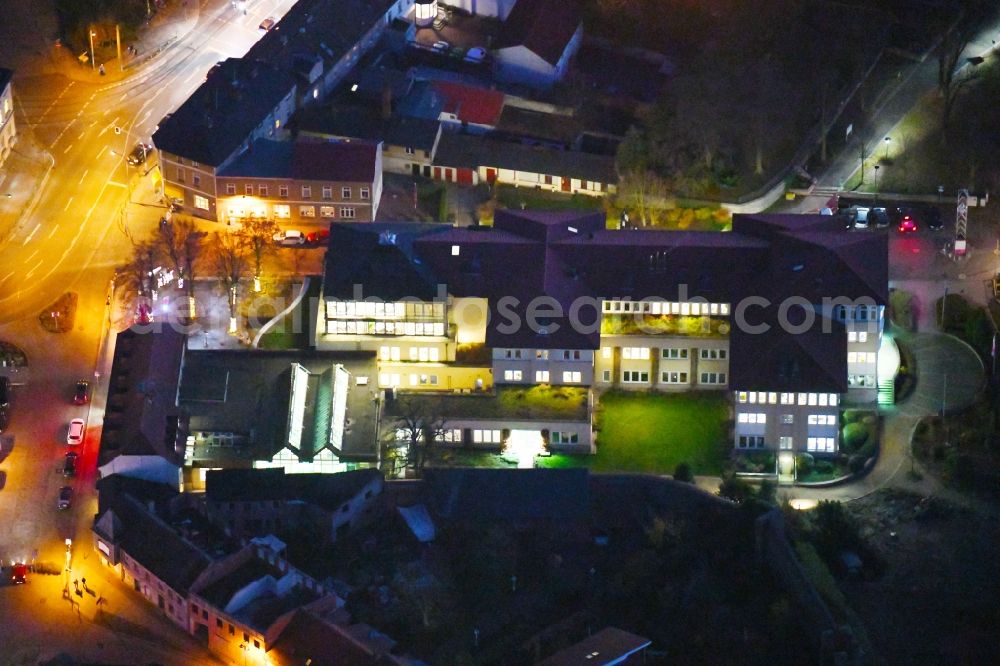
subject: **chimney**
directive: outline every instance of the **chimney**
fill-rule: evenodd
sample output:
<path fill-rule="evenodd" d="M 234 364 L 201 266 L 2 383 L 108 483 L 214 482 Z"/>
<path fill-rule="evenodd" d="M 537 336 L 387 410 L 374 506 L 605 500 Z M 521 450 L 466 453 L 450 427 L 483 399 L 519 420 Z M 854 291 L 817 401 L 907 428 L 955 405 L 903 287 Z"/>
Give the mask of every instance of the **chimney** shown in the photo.
<path fill-rule="evenodd" d="M 390 84 L 384 84 L 381 93 L 381 116 L 383 120 L 389 120 L 392 114 L 392 90 Z"/>

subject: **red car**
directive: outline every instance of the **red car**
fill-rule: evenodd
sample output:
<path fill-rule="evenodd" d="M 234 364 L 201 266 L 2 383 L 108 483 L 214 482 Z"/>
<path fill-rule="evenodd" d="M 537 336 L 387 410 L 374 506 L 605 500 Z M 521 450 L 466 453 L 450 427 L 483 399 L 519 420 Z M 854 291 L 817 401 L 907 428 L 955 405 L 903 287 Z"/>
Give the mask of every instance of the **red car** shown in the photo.
<path fill-rule="evenodd" d="M 898 226 L 898 231 L 903 234 L 917 232 L 918 228 L 914 219 L 909 215 L 904 215 Z"/>
<path fill-rule="evenodd" d="M 12 568 L 11 581 L 14 585 L 26 583 L 28 569 L 25 563 L 14 563 Z"/>
<path fill-rule="evenodd" d="M 329 228 L 317 231 L 309 232 L 306 236 L 306 241 L 311 244 L 319 244 L 327 241 L 329 237 Z"/>

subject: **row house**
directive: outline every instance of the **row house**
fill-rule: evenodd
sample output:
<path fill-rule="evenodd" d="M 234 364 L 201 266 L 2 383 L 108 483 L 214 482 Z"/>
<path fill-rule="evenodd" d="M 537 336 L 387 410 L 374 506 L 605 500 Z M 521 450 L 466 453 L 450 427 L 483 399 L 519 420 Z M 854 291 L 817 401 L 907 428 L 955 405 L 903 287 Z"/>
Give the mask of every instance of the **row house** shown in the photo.
<path fill-rule="evenodd" d="M 379 387 L 406 394 L 471 394 L 449 402 L 451 432 L 441 436 L 444 441 L 505 446 L 509 440 L 544 438 L 548 445 L 567 450 L 592 450 L 590 436 L 580 432 L 567 448 L 560 433 L 569 432 L 559 414 L 515 411 L 536 396 L 599 390 L 734 391 L 735 412 L 734 447 L 835 452 L 840 403 L 870 404 L 876 397 L 867 380 L 851 379 L 877 361 L 887 290 L 887 248 L 885 236 L 847 234 L 824 216 L 737 216 L 732 233 L 606 230 L 604 214 L 552 213 L 499 210 L 491 228 L 404 224 L 333 225 L 315 331 L 317 349 L 370 351 L 378 355 Z M 773 431 L 787 415 L 798 432 Z M 567 421 L 578 424 L 589 418 L 575 413 Z"/>
<path fill-rule="evenodd" d="M 247 152 L 217 173 L 219 221 L 236 222 L 247 217 L 270 217 L 281 223 L 313 223 L 337 220 L 370 222 L 375 219 L 382 190 L 381 144 L 362 142 L 341 142 L 300 139 L 296 141 L 282 141 L 256 140 Z"/>
<path fill-rule="evenodd" d="M 219 173 L 242 156 L 257 139 L 286 140 L 287 126 L 294 110 L 326 98 L 375 43 L 391 21 L 412 12 L 413 0 L 377 0 L 345 3 L 334 0 L 299 0 L 279 22 L 241 58 L 230 58 L 213 67 L 205 81 L 181 106 L 161 120 L 151 139 L 159 151 L 163 195 L 197 217 L 220 221 L 226 218 L 225 210 L 219 210 L 218 199 L 224 194 L 216 179 Z"/>

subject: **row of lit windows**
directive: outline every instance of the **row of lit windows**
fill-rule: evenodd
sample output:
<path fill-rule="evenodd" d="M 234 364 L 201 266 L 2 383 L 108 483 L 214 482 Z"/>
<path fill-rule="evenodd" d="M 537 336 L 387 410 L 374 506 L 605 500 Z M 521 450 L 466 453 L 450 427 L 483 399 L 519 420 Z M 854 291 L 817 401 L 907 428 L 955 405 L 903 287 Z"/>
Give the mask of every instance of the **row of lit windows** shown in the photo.
<path fill-rule="evenodd" d="M 500 430 L 487 429 L 483 430 L 479 429 L 472 429 L 472 439 L 474 443 L 491 443 L 498 444 L 502 443 L 502 431 Z"/>
<path fill-rule="evenodd" d="M 408 378 L 410 387 L 429 386 L 438 386 L 438 376 L 433 374 L 423 374 L 411 373 Z M 380 373 L 379 378 L 380 386 L 385 387 L 399 387 L 402 382 L 402 376 L 398 373 Z"/>
<path fill-rule="evenodd" d="M 328 317 L 333 318 L 387 319 L 416 318 L 444 318 L 444 303 L 404 302 L 360 301 L 329 301 L 327 305 Z"/>
<path fill-rule="evenodd" d="M 737 423 L 760 424 L 765 424 L 767 415 L 764 413 L 752 413 L 742 412 L 737 415 Z"/>
<path fill-rule="evenodd" d="M 849 352 L 847 360 L 849 364 L 858 363 L 875 363 L 877 359 L 877 354 L 873 352 Z"/>
<path fill-rule="evenodd" d="M 810 425 L 836 425 L 837 418 L 836 415 L 830 414 L 810 414 L 807 418 L 807 423 Z"/>
<path fill-rule="evenodd" d="M 627 313 L 641 313 L 657 315 L 677 314 L 682 315 L 729 315 L 729 304 L 721 303 L 685 302 L 647 301 L 606 300 L 602 303 L 603 312 L 616 314 Z"/>
<path fill-rule="evenodd" d="M 287 204 L 273 204 L 273 211 L 275 219 L 290 219 L 291 215 L 291 207 Z M 352 206 L 343 206 L 339 208 L 339 219 L 355 219 L 357 216 L 356 208 Z M 299 217 L 310 218 L 315 218 L 315 206 L 299 206 Z M 320 216 L 324 218 L 336 218 L 336 207 L 330 206 L 320 206 Z M 233 215 L 233 209 L 230 209 L 230 214 Z"/>
<path fill-rule="evenodd" d="M 835 438 L 831 437 L 807 437 L 807 451 L 814 452 L 820 452 L 831 453 L 835 452 L 836 448 Z"/>
<path fill-rule="evenodd" d="M 322 186 L 322 199 L 331 201 L 333 197 L 333 186 Z M 359 191 L 359 199 L 366 200 L 371 199 L 371 191 L 369 186 L 362 186 Z M 258 184 L 257 189 L 257 196 L 264 197 L 269 197 L 269 186 L 265 184 Z M 312 186 L 301 186 L 301 197 L 309 200 L 312 196 Z M 351 199 L 353 191 L 352 187 L 343 186 L 341 195 L 341 199 Z M 286 199 L 289 195 L 289 187 L 281 184 L 278 188 L 279 197 Z M 226 195 L 237 195 L 237 186 L 233 183 L 226 183 Z M 244 196 L 254 196 L 255 192 L 253 184 L 244 184 Z"/>
<path fill-rule="evenodd" d="M 436 336 L 443 337 L 445 333 L 445 323 L 425 322 L 359 321 L 327 320 L 327 333 L 341 335 L 377 335 Z"/>
<path fill-rule="evenodd" d="M 797 404 L 801 406 L 805 405 L 814 406 L 836 406 L 838 402 L 838 394 L 832 393 L 799 393 L 755 392 L 746 392 L 742 391 L 737 393 L 737 402 L 753 404 L 778 404 L 780 399 L 780 404 L 785 405 Z"/>
<path fill-rule="evenodd" d="M 652 354 L 649 347 L 621 347 L 622 358 L 628 360 L 648 360 Z M 726 360 L 728 356 L 727 350 L 720 348 L 703 348 L 699 350 L 699 355 L 702 360 Z M 662 358 L 668 360 L 689 359 L 689 348 L 661 348 L 660 353 Z M 609 359 L 613 357 L 613 347 L 602 347 L 602 358 Z"/>
<path fill-rule="evenodd" d="M 563 383 L 582 383 L 582 372 L 565 371 L 561 374 Z M 504 370 L 504 380 L 509 382 L 522 381 L 524 377 L 523 370 Z M 534 374 L 534 379 L 535 383 L 548 383 L 550 380 L 550 371 L 546 370 L 537 370 Z"/>
<path fill-rule="evenodd" d="M 436 347 L 410 347 L 408 360 L 416 362 L 438 362 L 440 359 L 440 350 Z M 401 351 L 400 347 L 381 346 L 379 349 L 379 359 L 386 361 L 401 361 Z"/>
<path fill-rule="evenodd" d="M 856 332 L 854 331 L 848 331 L 848 342 L 857 342 L 862 343 L 867 341 L 868 333 L 863 331 Z"/>
<path fill-rule="evenodd" d="M 529 359 L 533 357 L 537 360 L 561 359 L 564 360 L 590 360 L 581 350 L 516 349 L 508 348 L 503 350 L 503 357 L 507 359 L 518 360 Z"/>

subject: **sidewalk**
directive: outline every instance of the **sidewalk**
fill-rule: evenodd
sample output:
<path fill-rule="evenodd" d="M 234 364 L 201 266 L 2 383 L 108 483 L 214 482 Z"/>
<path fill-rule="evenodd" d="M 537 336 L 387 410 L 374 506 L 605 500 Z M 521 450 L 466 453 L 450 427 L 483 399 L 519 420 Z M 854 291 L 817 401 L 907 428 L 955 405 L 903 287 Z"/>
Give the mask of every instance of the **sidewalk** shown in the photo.
<path fill-rule="evenodd" d="M 189 33 L 195 26 L 201 14 L 201 3 L 208 0 L 166 0 L 139 32 L 139 36 L 129 43 L 122 37 L 120 62 L 117 56 L 115 44 L 103 48 L 95 44 L 95 63 L 82 63 L 79 59 L 80 53 L 74 53 L 68 47 L 58 44 L 51 47 L 49 57 L 52 69 L 71 79 L 82 82 L 107 84 L 116 83 L 136 75 L 138 71 L 154 60 L 165 49 Z M 130 44 L 136 48 L 136 54 L 127 53 L 127 48 Z M 105 73 L 102 77 L 97 68 L 103 64 Z"/>
<path fill-rule="evenodd" d="M 18 136 L 12 152 L 0 171 L 0 243 L 5 242 L 15 234 L 34 208 L 43 190 L 54 165 L 54 158 L 37 140 L 21 114 L 17 114 Z"/>

